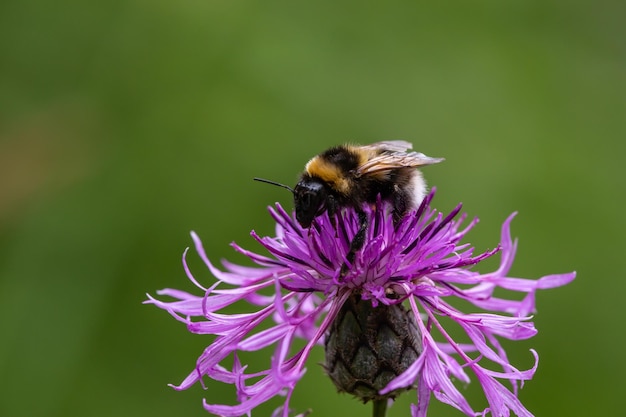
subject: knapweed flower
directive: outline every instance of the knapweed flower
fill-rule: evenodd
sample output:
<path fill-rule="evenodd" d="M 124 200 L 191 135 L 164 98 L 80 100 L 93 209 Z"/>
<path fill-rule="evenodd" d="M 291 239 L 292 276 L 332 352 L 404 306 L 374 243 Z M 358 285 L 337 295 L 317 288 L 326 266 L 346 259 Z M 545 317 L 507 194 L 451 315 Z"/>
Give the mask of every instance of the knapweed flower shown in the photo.
<path fill-rule="evenodd" d="M 192 232 L 195 250 L 218 281 L 208 287 L 201 285 L 192 274 L 183 255 L 183 263 L 187 276 L 201 291 L 198 295 L 172 289 L 161 290 L 157 294 L 175 299 L 163 302 L 150 296 L 148 302 L 167 311 L 194 333 L 213 335 L 214 339 L 197 360 L 195 368 L 176 389 L 184 390 L 206 377 L 235 386 L 238 404 L 229 405 L 204 402 L 204 408 L 215 415 L 231 417 L 249 415 L 256 406 L 278 395 L 286 398 L 274 415 L 289 416 L 289 400 L 298 382 L 304 376 L 307 357 L 316 345 L 326 346 L 326 371 L 340 390 L 349 392 L 364 400 L 386 401 L 401 391 L 415 389 L 417 397 L 411 411 L 414 417 L 425 417 L 431 395 L 467 415 L 520 416 L 533 416 L 518 400 L 518 387 L 535 373 L 539 356 L 533 350 L 534 366 L 521 371 L 510 363 L 499 339 L 522 340 L 535 336 L 536 330 L 531 321 L 537 290 L 562 286 L 574 279 L 575 273 L 549 275 L 533 280 L 507 276 L 515 255 L 517 242 L 512 240 L 509 227 L 514 215 L 507 218 L 502 227 L 500 245 L 480 255 L 467 243 L 460 242 L 477 222 L 477 218 L 463 226 L 466 216 L 460 215 L 461 205 L 446 216 L 430 207 L 434 190 L 417 209 L 395 223 L 385 202 L 365 209 L 369 223 L 364 244 L 350 264 L 346 258 L 352 239 L 359 227 L 358 214 L 347 208 L 331 220 L 327 214 L 319 216 L 309 229 L 304 229 L 278 204 L 269 210 L 276 223 L 276 236 L 263 238 L 252 231 L 252 236 L 269 252 L 268 256 L 250 252 L 233 243 L 235 249 L 252 260 L 259 267 L 244 267 L 224 261 L 222 271 L 209 260 L 198 237 Z M 473 376 L 481 384 L 489 407 L 476 413 L 455 384 L 469 383 Z M 252 372 L 239 359 L 241 352 L 274 348 L 265 370 Z M 472 270 L 472 266 L 499 252 L 501 257 L 499 268 L 493 272 L 481 274 Z M 237 302 L 249 303 L 254 311 L 240 314 L 225 313 L 224 309 Z M 458 344 L 451 335 L 449 326 L 462 330 L 463 342 Z M 473 308 L 471 312 L 464 312 L 454 307 L 458 300 Z M 500 294 L 522 293 L 515 299 L 501 298 Z M 294 340 L 304 339 L 302 349 L 295 349 Z"/>

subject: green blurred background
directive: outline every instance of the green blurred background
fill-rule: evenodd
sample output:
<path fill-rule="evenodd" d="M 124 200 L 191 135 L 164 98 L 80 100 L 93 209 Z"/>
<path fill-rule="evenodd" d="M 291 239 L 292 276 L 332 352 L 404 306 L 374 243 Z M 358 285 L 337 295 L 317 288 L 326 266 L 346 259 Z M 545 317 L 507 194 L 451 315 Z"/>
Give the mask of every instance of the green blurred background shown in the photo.
<path fill-rule="evenodd" d="M 165 386 L 183 380 L 210 338 L 190 334 L 163 311 L 141 304 L 146 294 L 165 287 L 191 289 L 179 262 L 183 249 L 190 244 L 189 230 L 198 231 L 211 258 L 243 261 L 227 245 L 232 241 L 257 250 L 248 232 L 272 233 L 273 225 L 264 207 L 278 200 L 291 207 L 287 191 L 251 181 L 254 175 L 293 184 L 307 159 L 330 145 L 348 141 L 365 143 L 388 139 L 406 139 L 427 155 L 446 157 L 446 163 L 425 169 L 429 183 L 439 188 L 434 205 L 446 211 L 462 200 L 468 213 L 482 220 L 468 238 L 479 250 L 490 248 L 498 241 L 500 224 L 512 211 L 519 211 L 512 232 L 521 240 L 513 275 L 536 278 L 545 274 L 578 270 L 578 278 L 571 286 L 538 294 L 537 337 L 527 342 L 507 343 L 512 361 L 524 368 L 532 363 L 528 348 L 537 348 L 541 359 L 536 377 L 520 392 L 524 404 L 538 416 L 618 415 L 623 405 L 626 269 L 624 265 L 626 121 L 626 35 L 624 2 L 532 1 L 446 2 L 438 5 L 404 1 L 344 3 L 322 2 L 195 0 L 145 1 L 11 0 L 0 3 L 0 416 L 206 416 L 200 402 L 234 401 L 233 389 L 216 384 L 179 393 Z M 291 405 L 301 411 L 313 407 L 314 416 L 370 415 L 370 408 L 346 396 L 338 396 L 318 364 L 324 359 L 320 348 L 310 360 L 307 375 L 298 387 Z M 405 394 L 392 409 L 389 416 L 406 416 L 413 394 Z M 429 416 L 460 416 L 458 412 L 433 401 Z M 475 406 L 485 404 L 476 381 L 465 389 Z M 207 283 L 212 279 L 192 255 L 196 273 Z M 267 417 L 278 400 L 254 414 Z"/>

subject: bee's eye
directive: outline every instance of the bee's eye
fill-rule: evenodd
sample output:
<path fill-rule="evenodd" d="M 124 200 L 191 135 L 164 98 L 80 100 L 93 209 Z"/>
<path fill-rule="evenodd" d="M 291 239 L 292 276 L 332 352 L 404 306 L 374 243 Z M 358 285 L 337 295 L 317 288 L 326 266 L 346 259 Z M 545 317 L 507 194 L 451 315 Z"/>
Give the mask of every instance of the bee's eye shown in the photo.
<path fill-rule="evenodd" d="M 327 194 L 323 182 L 311 180 L 302 180 L 295 186 L 294 198 L 296 213 L 296 217 L 301 226 L 306 228 L 310 226 L 314 218 L 322 212 Z"/>

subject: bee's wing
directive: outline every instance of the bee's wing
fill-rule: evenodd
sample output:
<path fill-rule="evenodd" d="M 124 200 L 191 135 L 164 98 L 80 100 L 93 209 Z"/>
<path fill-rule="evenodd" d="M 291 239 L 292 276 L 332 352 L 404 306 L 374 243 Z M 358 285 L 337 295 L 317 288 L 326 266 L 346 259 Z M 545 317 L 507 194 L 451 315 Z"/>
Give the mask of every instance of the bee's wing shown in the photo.
<path fill-rule="evenodd" d="M 430 157 L 418 152 L 411 152 L 407 153 L 403 152 L 384 152 L 370 159 L 356 169 L 356 175 L 357 177 L 374 173 L 379 173 L 383 171 L 389 171 L 405 167 L 412 167 L 416 168 L 420 166 L 428 165 L 438 163 L 444 160 L 444 158 L 436 158 Z"/>
<path fill-rule="evenodd" d="M 394 140 L 392 141 L 383 141 L 361 146 L 363 148 L 380 151 L 381 150 L 396 152 L 405 152 L 413 148 L 411 142 L 400 140 Z"/>

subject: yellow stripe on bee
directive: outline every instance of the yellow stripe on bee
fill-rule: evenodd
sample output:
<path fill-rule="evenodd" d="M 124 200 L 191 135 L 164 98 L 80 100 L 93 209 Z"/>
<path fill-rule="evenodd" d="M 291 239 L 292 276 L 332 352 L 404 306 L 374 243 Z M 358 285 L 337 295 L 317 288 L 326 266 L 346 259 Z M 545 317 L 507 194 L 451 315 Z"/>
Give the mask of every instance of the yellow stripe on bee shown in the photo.
<path fill-rule="evenodd" d="M 329 183 L 333 189 L 344 194 L 348 194 L 350 190 L 350 183 L 338 166 L 317 156 L 316 156 L 307 163 L 305 167 L 306 172 L 311 175 L 319 178 L 323 181 Z"/>

